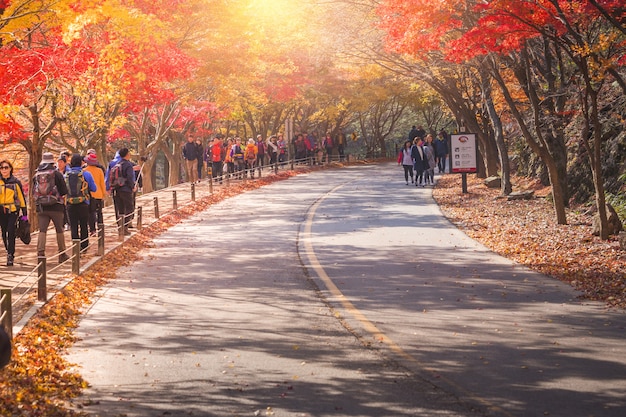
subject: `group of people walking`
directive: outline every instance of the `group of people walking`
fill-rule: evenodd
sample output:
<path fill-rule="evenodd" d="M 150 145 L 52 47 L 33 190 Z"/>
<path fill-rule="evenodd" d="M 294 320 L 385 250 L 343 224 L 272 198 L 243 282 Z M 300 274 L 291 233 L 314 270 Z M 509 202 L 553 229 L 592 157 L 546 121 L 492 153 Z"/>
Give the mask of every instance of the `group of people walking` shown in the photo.
<path fill-rule="evenodd" d="M 286 164 L 289 144 L 282 134 L 272 135 L 265 140 L 260 133 L 255 139 L 249 138 L 246 142 L 239 136 L 225 138 L 220 135 L 210 139 L 205 149 L 200 139 L 187 138 L 187 142 L 182 147 L 182 154 L 185 161 L 188 181 L 194 183 L 200 181 L 204 173 L 210 168 L 213 179 L 220 180 L 226 175 L 232 175 L 236 178 L 241 178 L 249 172 L 252 177 L 255 169 L 261 169 L 267 165 Z M 292 139 L 292 143 L 295 161 L 315 158 L 316 163 L 330 162 L 333 154 L 336 149 L 340 161 L 345 158 L 345 153 L 346 140 L 345 135 L 341 134 L 334 138 L 328 133 L 322 138 L 318 138 L 314 135 L 305 133 L 296 133 Z"/>
<path fill-rule="evenodd" d="M 448 151 L 447 136 L 442 130 L 435 141 L 432 134 L 428 134 L 420 127 L 413 126 L 409 134 L 409 138 L 405 142 L 398 156 L 398 164 L 403 166 L 406 185 L 412 184 L 423 187 L 434 184 L 434 172 L 437 167 L 439 173 L 444 173 L 446 168 L 446 162 L 449 155 Z"/>
<path fill-rule="evenodd" d="M 193 138 L 188 138 L 187 142 L 183 147 L 183 156 L 185 160 L 188 174 L 188 182 L 198 182 L 202 177 L 203 171 L 210 172 L 213 179 L 221 183 L 225 175 L 231 175 L 235 178 L 243 178 L 248 172 L 253 179 L 255 169 L 261 169 L 268 164 L 273 165 L 277 163 L 284 164 L 287 157 L 287 144 L 282 135 L 272 135 L 265 141 L 260 134 L 256 139 L 250 138 L 245 142 L 239 137 L 232 137 L 224 138 L 219 135 L 209 140 L 204 150 L 201 141 L 194 142 Z"/>
<path fill-rule="evenodd" d="M 322 137 L 318 137 L 314 134 L 309 134 L 305 133 L 297 133 L 292 140 L 295 154 L 295 160 L 303 160 L 309 158 L 314 158 L 314 162 L 321 165 L 324 162 L 328 163 L 332 160 L 333 154 L 336 148 L 339 161 L 343 161 L 345 157 L 346 137 L 342 132 L 335 137 L 328 133 Z"/>
<path fill-rule="evenodd" d="M 99 163 L 95 149 L 89 149 L 85 155 L 62 152 L 56 160 L 52 153 L 44 153 L 32 179 L 30 188 L 37 215 L 38 236 L 37 241 L 37 253 L 39 257 L 45 257 L 47 232 L 51 222 L 55 231 L 60 263 L 69 259 L 66 250 L 64 231 L 68 223 L 73 241 L 79 238 L 81 251 L 89 248 L 89 236 L 96 235 L 99 227 L 103 222 L 102 210 L 106 196 L 110 194 L 113 198 L 118 225 L 123 228 L 124 234 L 129 234 L 134 211 L 134 199 L 140 173 L 137 166 L 130 161 L 130 154 L 128 148 L 121 148 L 106 168 Z M 28 220 L 27 201 L 22 184 L 13 174 L 13 165 L 4 159 L 0 164 L 0 204 L 2 208 L 0 215 L 0 223 L 4 245 L 7 252 L 7 266 L 13 266 L 15 254 L 16 226 L 20 212 L 22 221 Z"/>

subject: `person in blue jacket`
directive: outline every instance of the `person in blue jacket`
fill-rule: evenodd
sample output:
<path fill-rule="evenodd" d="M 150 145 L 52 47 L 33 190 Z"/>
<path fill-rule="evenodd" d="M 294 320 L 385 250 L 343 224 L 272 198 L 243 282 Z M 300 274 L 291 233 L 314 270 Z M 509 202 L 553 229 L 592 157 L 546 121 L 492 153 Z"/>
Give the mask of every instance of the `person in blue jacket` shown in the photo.
<path fill-rule="evenodd" d="M 130 235 L 129 227 L 132 220 L 134 209 L 134 200 L 133 195 L 137 188 L 134 165 L 130 160 L 130 153 L 128 148 L 121 148 L 117 153 L 115 159 L 109 164 L 109 168 L 106 180 L 106 190 L 112 193 L 114 202 L 117 221 L 119 226 L 123 228 L 124 235 Z M 111 171 L 118 162 L 121 164 L 121 171 L 120 175 L 123 179 L 123 185 L 119 185 L 111 184 Z M 119 160 L 115 160 L 119 157 Z"/>

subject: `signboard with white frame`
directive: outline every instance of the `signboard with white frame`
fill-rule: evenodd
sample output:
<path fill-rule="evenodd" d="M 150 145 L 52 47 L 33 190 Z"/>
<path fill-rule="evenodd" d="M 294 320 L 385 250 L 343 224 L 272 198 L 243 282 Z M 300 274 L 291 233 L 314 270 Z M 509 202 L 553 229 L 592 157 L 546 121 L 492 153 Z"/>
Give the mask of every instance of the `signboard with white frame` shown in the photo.
<path fill-rule="evenodd" d="M 451 173 L 477 173 L 477 151 L 476 134 L 462 133 L 451 135 L 450 164 Z"/>

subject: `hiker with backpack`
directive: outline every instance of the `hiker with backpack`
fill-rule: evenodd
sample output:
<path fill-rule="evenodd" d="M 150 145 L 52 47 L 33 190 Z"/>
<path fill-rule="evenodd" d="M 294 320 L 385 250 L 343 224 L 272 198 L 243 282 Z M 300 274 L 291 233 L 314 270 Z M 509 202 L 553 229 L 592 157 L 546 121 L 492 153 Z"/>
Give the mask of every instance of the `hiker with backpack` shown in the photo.
<path fill-rule="evenodd" d="M 255 143 L 257 150 L 256 163 L 256 165 L 259 169 L 260 173 L 262 168 L 265 164 L 265 158 L 267 147 L 266 143 L 263 139 L 261 134 L 260 134 L 258 135 L 257 136 L 256 143 Z"/>
<path fill-rule="evenodd" d="M 80 248 L 82 252 L 87 249 L 89 245 L 89 235 L 88 224 L 90 215 L 90 211 L 89 207 L 91 198 L 91 193 L 97 191 L 97 187 L 91 173 L 82 169 L 83 161 L 83 157 L 78 154 L 74 154 L 71 158 L 69 168 L 65 174 L 65 180 L 67 188 L 66 202 L 67 206 L 70 224 L 71 236 L 73 240 L 80 239 Z"/>
<path fill-rule="evenodd" d="M 39 233 L 37 243 L 37 255 L 45 258 L 45 251 L 47 231 L 51 220 L 56 233 L 56 238 L 59 255 L 58 262 L 62 263 L 69 259 L 68 255 L 65 253 L 66 247 L 64 232 L 65 217 L 66 213 L 65 200 L 67 193 L 67 187 L 63 174 L 56 168 L 54 158 L 52 153 L 44 153 L 41 162 L 38 167 L 32 180 L 32 186 L 31 188 L 37 214 Z"/>
<path fill-rule="evenodd" d="M 97 155 L 94 149 L 90 149 L 84 159 L 85 164 L 84 171 L 89 172 L 92 176 L 96 185 L 96 191 L 91 193 L 91 197 L 89 205 L 90 210 L 89 221 L 88 223 L 89 227 L 90 235 L 95 236 L 97 233 L 97 225 L 104 224 L 102 210 L 104 206 L 104 201 L 106 189 L 105 180 L 105 170 L 98 162 Z"/>
<path fill-rule="evenodd" d="M 68 151 L 63 151 L 57 159 L 57 170 L 64 175 L 68 168 L 68 163 L 71 156 Z M 64 212 L 64 231 L 70 231 L 69 223 L 69 219 L 67 211 L 67 207 Z"/>
<path fill-rule="evenodd" d="M 256 164 L 257 158 L 257 154 L 258 150 L 256 146 L 255 142 L 253 138 L 249 138 L 246 146 L 244 150 L 244 155 L 246 174 L 243 175 L 246 176 L 248 171 L 250 172 L 250 177 L 254 179 L 254 169 Z"/>
<path fill-rule="evenodd" d="M 233 164 L 234 170 L 236 178 L 241 178 L 244 167 L 244 153 L 240 137 L 235 137 L 235 144 L 231 146 L 230 154 Z"/>
<path fill-rule="evenodd" d="M 7 160 L 1 160 L 0 164 L 0 225 L 4 246 L 7 252 L 7 261 L 6 266 L 13 266 L 14 261 L 16 234 L 16 227 L 20 209 L 21 209 L 24 220 L 27 220 L 27 211 L 22 184 L 17 178 L 13 176 L 13 165 Z"/>
<path fill-rule="evenodd" d="M 203 157 L 204 153 L 204 149 L 201 138 L 197 138 L 195 141 L 196 147 L 197 161 L 198 183 L 202 178 L 202 176 L 203 172 L 207 172 L 205 169 L 205 160 Z"/>
<path fill-rule="evenodd" d="M 268 138 L 267 143 L 267 147 L 269 158 L 269 163 L 270 167 L 275 165 L 277 161 L 278 151 L 277 139 L 276 135 L 273 135 Z"/>
<path fill-rule="evenodd" d="M 230 137 L 228 137 L 223 145 L 222 153 L 223 159 L 223 168 L 225 164 L 227 176 L 225 177 L 230 178 L 235 171 L 234 159 L 233 158 L 231 152 L 233 144 L 233 139 Z"/>
<path fill-rule="evenodd" d="M 106 188 L 112 193 L 115 207 L 116 217 L 119 226 L 123 228 L 123 234 L 130 235 L 129 227 L 134 210 L 134 203 L 133 194 L 137 189 L 134 166 L 130 159 L 130 153 L 128 148 L 121 148 L 116 155 L 120 160 L 115 159 L 111 162 L 107 177 Z"/>
<path fill-rule="evenodd" d="M 224 147 L 221 139 L 216 137 L 210 144 L 210 145 L 207 149 L 208 157 L 209 159 L 206 164 L 211 163 L 212 169 L 212 177 L 214 181 L 219 181 L 219 183 L 222 183 L 223 175 L 223 153 Z"/>
<path fill-rule="evenodd" d="M 198 164 L 197 159 L 202 156 L 197 154 L 198 149 L 196 144 L 191 136 L 189 136 L 186 143 L 182 146 L 182 154 L 186 164 L 188 174 L 188 178 L 189 182 L 194 183 L 198 182 Z"/>
<path fill-rule="evenodd" d="M 284 134 L 279 134 L 278 137 L 277 141 L 278 151 L 278 161 L 282 167 L 286 163 L 287 155 L 287 142 L 284 138 Z"/>
<path fill-rule="evenodd" d="M 331 135 L 329 134 L 328 132 L 323 140 L 323 145 L 326 155 L 327 159 L 326 162 L 329 163 L 332 161 L 332 154 L 334 146 L 333 140 Z"/>

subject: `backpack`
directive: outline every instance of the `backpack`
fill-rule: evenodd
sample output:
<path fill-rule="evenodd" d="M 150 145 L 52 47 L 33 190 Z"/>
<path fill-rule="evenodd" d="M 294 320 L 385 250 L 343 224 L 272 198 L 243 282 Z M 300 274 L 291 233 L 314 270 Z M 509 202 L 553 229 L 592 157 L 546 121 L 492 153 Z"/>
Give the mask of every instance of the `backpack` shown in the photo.
<path fill-rule="evenodd" d="M 222 149 L 221 145 L 217 144 L 219 145 L 214 145 L 211 147 L 212 159 L 213 162 L 219 162 L 222 160 L 222 156 L 221 155 Z"/>
<path fill-rule="evenodd" d="M 87 182 L 84 178 L 82 171 L 75 172 L 71 171 L 66 174 L 66 182 L 68 190 L 67 199 L 67 203 L 72 205 L 76 204 L 80 204 L 87 201 L 90 195 Z"/>
<path fill-rule="evenodd" d="M 250 146 L 246 147 L 246 159 L 248 160 L 252 160 L 256 159 L 256 155 L 254 151 L 254 147 L 253 146 Z"/>
<path fill-rule="evenodd" d="M 40 206 L 50 206 L 61 203 L 61 197 L 57 188 L 55 174 L 56 170 L 52 169 L 37 172 L 33 180 L 33 195 L 35 203 Z"/>
<path fill-rule="evenodd" d="M 126 183 L 126 179 L 123 175 L 123 166 L 121 161 L 115 164 L 110 170 L 109 175 L 109 180 L 110 188 L 115 189 L 123 187 Z"/>
<path fill-rule="evenodd" d="M 231 155 L 234 159 L 238 160 L 242 160 L 243 158 L 243 153 L 241 147 L 242 146 L 236 145 L 235 144 L 231 150 Z"/>

